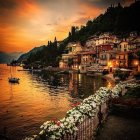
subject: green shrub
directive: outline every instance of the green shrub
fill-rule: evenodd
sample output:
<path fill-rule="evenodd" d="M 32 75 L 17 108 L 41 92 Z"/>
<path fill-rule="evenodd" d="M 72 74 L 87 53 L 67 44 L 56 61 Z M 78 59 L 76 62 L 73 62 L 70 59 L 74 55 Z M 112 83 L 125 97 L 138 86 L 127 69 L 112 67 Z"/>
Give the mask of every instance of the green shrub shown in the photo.
<path fill-rule="evenodd" d="M 129 72 L 125 72 L 118 69 L 118 70 L 115 71 L 113 75 L 115 77 L 119 77 L 121 81 L 122 80 L 127 80 L 125 79 L 129 77 Z"/>
<path fill-rule="evenodd" d="M 103 75 L 109 74 L 109 71 L 107 70 L 103 70 L 102 74 L 103 72 Z"/>

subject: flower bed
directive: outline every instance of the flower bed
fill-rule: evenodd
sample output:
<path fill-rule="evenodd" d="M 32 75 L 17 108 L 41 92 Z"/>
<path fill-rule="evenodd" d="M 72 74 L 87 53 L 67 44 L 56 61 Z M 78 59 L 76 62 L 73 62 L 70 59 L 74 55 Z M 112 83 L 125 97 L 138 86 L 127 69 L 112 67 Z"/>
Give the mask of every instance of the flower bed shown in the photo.
<path fill-rule="evenodd" d="M 74 108 L 70 110 L 66 113 L 66 117 L 60 120 L 47 121 L 40 127 L 41 129 L 39 136 L 36 137 L 36 136 L 32 138 L 27 138 L 24 140 L 32 140 L 37 139 L 37 137 L 40 139 L 47 139 L 45 138 L 52 139 L 63 139 L 65 135 L 69 134 L 76 135 L 76 134 L 78 130 L 78 125 L 83 122 L 86 117 L 88 117 L 90 118 L 95 116 L 96 115 L 99 108 L 102 104 L 106 102 L 111 98 L 115 98 L 119 97 L 119 96 L 125 87 L 135 87 L 138 85 L 129 83 L 127 84 L 119 83 L 111 90 L 105 87 L 101 87 L 95 94 L 90 96 L 82 101 L 82 103 L 77 103 Z"/>

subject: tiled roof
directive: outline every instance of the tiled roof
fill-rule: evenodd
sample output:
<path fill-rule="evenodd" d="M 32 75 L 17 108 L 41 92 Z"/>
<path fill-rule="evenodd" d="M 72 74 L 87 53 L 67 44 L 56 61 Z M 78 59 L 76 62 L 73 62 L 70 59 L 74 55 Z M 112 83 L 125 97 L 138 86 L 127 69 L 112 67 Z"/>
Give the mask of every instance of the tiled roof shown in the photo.
<path fill-rule="evenodd" d="M 81 52 L 82 55 L 86 55 L 95 54 L 97 53 L 94 51 L 86 51 L 88 52 L 84 51 L 86 52 Z"/>

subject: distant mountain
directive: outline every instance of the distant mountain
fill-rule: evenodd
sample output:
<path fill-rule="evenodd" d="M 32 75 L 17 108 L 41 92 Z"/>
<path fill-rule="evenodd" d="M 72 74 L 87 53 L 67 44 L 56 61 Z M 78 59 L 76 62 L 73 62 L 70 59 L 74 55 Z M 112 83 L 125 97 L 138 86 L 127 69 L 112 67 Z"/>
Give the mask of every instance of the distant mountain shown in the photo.
<path fill-rule="evenodd" d="M 0 52 L 0 63 L 9 63 L 13 60 L 16 60 L 24 53 L 20 52 L 16 52 L 10 53 Z"/>
<path fill-rule="evenodd" d="M 28 58 L 31 54 L 35 54 L 40 51 L 45 47 L 47 46 L 44 45 L 42 46 L 33 48 L 33 49 L 28 52 L 21 55 L 18 60 L 20 62 L 24 60 L 27 60 Z"/>

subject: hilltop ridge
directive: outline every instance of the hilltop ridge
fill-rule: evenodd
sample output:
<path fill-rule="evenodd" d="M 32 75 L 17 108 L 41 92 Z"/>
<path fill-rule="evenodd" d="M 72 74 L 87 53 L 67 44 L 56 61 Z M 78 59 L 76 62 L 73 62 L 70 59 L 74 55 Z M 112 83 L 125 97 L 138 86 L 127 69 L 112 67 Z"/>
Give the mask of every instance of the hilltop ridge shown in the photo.
<path fill-rule="evenodd" d="M 123 7 L 119 2 L 117 6 L 112 6 L 108 7 L 104 14 L 99 15 L 97 18 L 88 21 L 85 26 L 81 26 L 80 30 L 78 27 L 72 26 L 71 30 L 66 38 L 58 45 L 58 42 L 55 36 L 54 42 L 48 41 L 48 45 L 43 47 L 42 50 L 38 50 L 34 53 L 32 53 L 32 50 L 27 53 L 22 55 L 19 59 L 20 62 L 24 59 L 22 58 L 26 59 L 29 64 L 32 63 L 36 61 L 40 61 L 40 63 L 47 66 L 51 65 L 52 66 L 58 66 L 62 54 L 67 52 L 66 47 L 69 42 L 75 42 L 79 41 L 82 45 L 84 45 L 90 36 L 96 35 L 100 35 L 100 34 L 105 32 L 109 32 L 116 35 L 120 37 L 120 38 L 127 37 L 130 32 L 133 31 L 137 31 L 137 32 L 139 36 L 140 30 L 140 21 L 138 20 L 140 13 L 140 1 L 136 1 L 128 7 Z"/>

